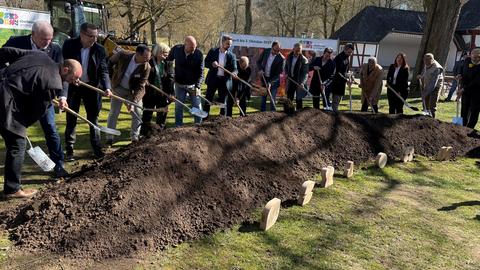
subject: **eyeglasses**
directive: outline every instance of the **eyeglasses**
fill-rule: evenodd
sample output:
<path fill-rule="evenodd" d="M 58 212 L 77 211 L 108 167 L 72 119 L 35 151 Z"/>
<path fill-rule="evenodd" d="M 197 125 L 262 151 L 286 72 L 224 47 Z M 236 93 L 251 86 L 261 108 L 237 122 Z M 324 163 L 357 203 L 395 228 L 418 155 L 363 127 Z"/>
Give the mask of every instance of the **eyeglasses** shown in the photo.
<path fill-rule="evenodd" d="M 92 35 L 85 32 L 81 32 L 81 33 L 89 38 L 97 38 L 98 36 L 98 34 L 94 34 Z"/>

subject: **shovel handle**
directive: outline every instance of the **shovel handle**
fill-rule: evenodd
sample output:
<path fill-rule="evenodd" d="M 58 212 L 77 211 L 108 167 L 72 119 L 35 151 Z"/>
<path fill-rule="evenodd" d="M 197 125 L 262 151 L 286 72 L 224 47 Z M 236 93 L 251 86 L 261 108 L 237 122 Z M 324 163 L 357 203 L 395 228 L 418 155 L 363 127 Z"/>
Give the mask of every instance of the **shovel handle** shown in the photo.
<path fill-rule="evenodd" d="M 272 95 L 270 90 L 271 88 L 271 84 L 267 84 L 266 78 L 265 77 L 263 73 L 262 74 L 262 78 L 264 82 L 265 86 L 269 86 L 267 88 L 268 95 L 270 96 L 272 104 L 273 104 L 275 111 L 277 110 L 276 107 L 275 101 Z"/>
<path fill-rule="evenodd" d="M 179 103 L 183 106 L 190 110 L 190 107 L 184 103 L 180 101 L 172 95 L 170 95 L 165 92 L 159 88 L 152 84 L 149 84 L 149 88 L 150 87 L 155 90 L 159 92 L 168 97 L 168 98 L 173 100 Z"/>
<path fill-rule="evenodd" d="M 97 126 L 90 121 L 88 119 L 81 115 L 71 109 L 67 107 L 65 107 L 62 109 L 69 113 L 84 121 L 96 129 L 99 129 L 98 126 Z M 54 99 L 51 101 L 57 106 L 59 106 L 59 104 L 58 100 Z"/>
<path fill-rule="evenodd" d="M 222 66 L 218 65 L 217 67 L 221 69 L 225 72 L 232 76 L 236 76 L 236 75 L 228 70 Z M 237 75 L 238 80 L 251 88 L 255 88 L 253 86 L 244 80 L 240 78 Z"/>
<path fill-rule="evenodd" d="M 113 94 L 111 94 L 111 98 L 113 98 L 121 101 L 125 103 L 141 109 L 143 110 L 144 108 L 136 103 Z M 105 95 L 105 91 L 102 90 L 96 87 L 90 85 L 81 81 L 79 81 L 79 85 L 83 86 L 89 89 L 93 90 L 102 94 L 103 95 Z"/>

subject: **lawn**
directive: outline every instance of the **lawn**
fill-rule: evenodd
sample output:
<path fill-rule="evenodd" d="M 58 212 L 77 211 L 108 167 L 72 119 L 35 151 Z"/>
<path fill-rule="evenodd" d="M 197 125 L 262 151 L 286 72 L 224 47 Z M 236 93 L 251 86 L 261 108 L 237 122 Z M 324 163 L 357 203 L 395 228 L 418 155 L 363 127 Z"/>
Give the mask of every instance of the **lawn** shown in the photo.
<path fill-rule="evenodd" d="M 88 267 L 120 269 L 283 269 L 480 269 L 480 249 L 478 232 L 480 228 L 480 173 L 478 161 L 463 158 L 441 164 L 426 157 L 416 157 L 415 161 L 407 164 L 397 163 L 380 170 L 367 163 L 358 168 L 353 179 L 349 180 L 338 177 L 332 187 L 325 189 L 315 189 L 312 201 L 306 207 L 290 206 L 282 208 L 277 224 L 267 232 L 258 231 L 255 221 L 259 220 L 261 209 L 256 211 L 252 220 L 196 241 L 179 245 L 142 258 L 122 261 L 120 268 L 118 261 L 88 262 Z M 76 263 L 71 261 L 48 259 L 40 262 L 30 257 L 21 259 L 17 257 L 11 258 L 8 250 L 11 244 L 5 233 L 0 238 L 0 262 L 11 267 L 27 268 L 33 265 L 43 265 L 60 270 Z M 69 171 L 77 170 L 92 158 L 87 125 L 79 122 L 76 149 L 77 161 L 66 164 Z M 42 187 L 46 182 L 50 182 L 48 173 L 43 173 L 28 157 L 24 169 L 24 186 Z M 123 132 L 119 140 L 109 152 L 129 143 L 130 116 L 124 110 L 120 116 L 118 128 Z M 450 122 L 455 113 L 455 102 L 438 104 L 438 119 Z M 33 144 L 45 148 L 42 130 L 34 125 L 28 132 Z M 100 119 L 100 125 L 106 125 L 109 103 L 105 100 Z M 62 114 L 56 119 L 62 140 L 66 116 Z M 353 110 L 359 110 L 360 106 L 358 89 L 353 90 Z M 381 113 L 389 112 L 385 92 L 378 107 Z M 259 105 L 259 98 L 252 98 L 248 112 L 255 112 Z M 174 121 L 173 108 L 171 104 L 167 126 L 172 127 Z M 413 99 L 409 103 L 421 109 L 421 100 Z M 348 110 L 348 101 L 343 101 L 340 110 Z M 4 156 L 4 145 L 0 143 L 0 155 Z M 9 203 L 2 201 L 0 209 L 6 208 Z M 218 115 L 218 109 L 212 108 L 212 115 Z M 191 123 L 193 118 L 187 117 L 186 122 Z M 304 106 L 311 106 L 309 99 Z M 413 113 L 405 108 L 407 114 Z"/>

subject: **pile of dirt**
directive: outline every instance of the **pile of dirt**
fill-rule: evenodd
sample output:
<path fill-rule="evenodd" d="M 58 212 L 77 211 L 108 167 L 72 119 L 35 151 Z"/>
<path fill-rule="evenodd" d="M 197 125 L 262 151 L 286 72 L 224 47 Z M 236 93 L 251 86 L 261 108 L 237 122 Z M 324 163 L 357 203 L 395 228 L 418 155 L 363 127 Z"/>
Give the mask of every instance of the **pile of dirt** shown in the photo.
<path fill-rule="evenodd" d="M 421 116 L 398 116 L 359 114 L 334 114 L 308 109 L 290 116 L 280 113 L 261 113 L 242 118 L 231 119 L 217 118 L 200 125 L 166 130 L 105 157 L 102 161 L 85 167 L 67 182 L 53 186 L 44 191 L 32 201 L 16 210 L 0 214 L 4 223 L 19 247 L 30 251 L 50 251 L 74 257 L 95 258 L 121 257 L 159 249 L 217 231 L 248 219 L 253 209 L 261 206 L 274 196 L 284 200 L 296 198 L 301 183 L 315 175 L 326 165 L 333 165 L 337 168 L 343 168 L 347 160 L 353 160 L 358 164 L 372 159 L 380 151 L 387 153 L 390 157 L 399 156 L 404 146 L 414 145 L 417 155 L 434 156 L 441 146 L 452 145 L 456 156 L 461 156 L 480 145 L 480 140 L 466 136 L 471 130 Z"/>

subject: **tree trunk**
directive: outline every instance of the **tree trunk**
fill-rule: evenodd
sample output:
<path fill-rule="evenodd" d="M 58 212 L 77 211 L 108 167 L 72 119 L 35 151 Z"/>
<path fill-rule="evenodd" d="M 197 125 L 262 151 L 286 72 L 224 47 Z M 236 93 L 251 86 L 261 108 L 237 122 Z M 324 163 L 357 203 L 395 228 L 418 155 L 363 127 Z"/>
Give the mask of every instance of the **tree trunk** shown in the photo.
<path fill-rule="evenodd" d="M 156 20 L 152 17 L 150 20 L 150 28 L 151 42 L 152 44 L 156 44 L 157 40 L 156 25 Z"/>
<path fill-rule="evenodd" d="M 423 65 L 423 56 L 427 53 L 432 53 L 437 61 L 444 67 L 445 67 L 451 42 L 453 38 L 460 12 L 462 6 L 465 1 L 459 0 L 451 0 L 447 1 L 441 0 L 429 0 L 427 4 L 427 20 L 424 27 L 424 33 L 421 42 L 420 49 L 417 56 L 417 62 L 416 60 L 414 75 L 412 80 L 414 92 L 414 95 L 418 95 L 420 92 L 418 88 L 418 81 L 415 77 L 422 72 Z"/>
<path fill-rule="evenodd" d="M 245 19 L 244 34 L 251 34 L 252 28 L 252 12 L 251 7 L 252 1 L 250 0 L 245 0 Z"/>

